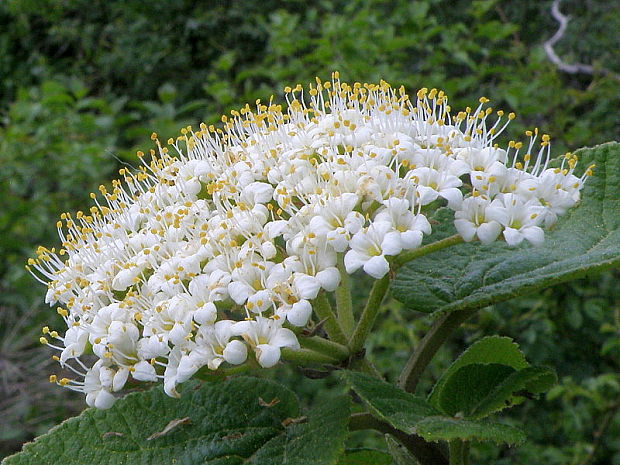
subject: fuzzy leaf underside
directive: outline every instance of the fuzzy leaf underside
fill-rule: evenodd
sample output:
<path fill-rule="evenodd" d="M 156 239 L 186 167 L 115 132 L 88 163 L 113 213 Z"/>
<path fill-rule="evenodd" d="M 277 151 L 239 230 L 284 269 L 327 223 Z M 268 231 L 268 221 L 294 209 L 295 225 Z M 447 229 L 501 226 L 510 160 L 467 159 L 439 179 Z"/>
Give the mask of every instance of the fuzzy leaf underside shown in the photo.
<path fill-rule="evenodd" d="M 476 309 L 536 290 L 620 265 L 620 144 L 611 142 L 592 148 L 581 149 L 577 152 L 582 168 L 595 163 L 594 175 L 587 179 L 580 205 L 567 213 L 554 228 L 545 232 L 545 243 L 540 247 L 533 247 L 529 243 L 511 248 L 501 241 L 486 246 L 479 243 L 463 243 L 414 260 L 400 268 L 391 287 L 393 296 L 412 309 L 426 313 Z M 450 220 L 444 212 L 441 224 L 436 227 L 439 238 L 456 232 Z"/>

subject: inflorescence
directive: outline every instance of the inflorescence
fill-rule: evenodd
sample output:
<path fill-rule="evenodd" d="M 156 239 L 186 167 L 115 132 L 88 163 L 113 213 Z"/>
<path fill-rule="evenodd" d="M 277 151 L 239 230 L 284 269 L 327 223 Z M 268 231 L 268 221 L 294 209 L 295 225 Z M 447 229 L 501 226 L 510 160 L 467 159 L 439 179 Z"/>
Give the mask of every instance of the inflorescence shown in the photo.
<path fill-rule="evenodd" d="M 412 101 L 401 86 L 398 90 L 385 83 L 348 85 L 334 73 L 331 81 L 285 89 L 287 108 L 274 103 L 249 105 L 222 118 L 223 129 L 202 124 L 197 132 L 187 126 L 176 140 L 169 139 L 164 147 L 153 133 L 157 147 L 148 158 L 138 151 L 142 164 L 137 170 L 121 169 L 122 181 L 114 181 L 111 190 L 101 186 L 88 213 L 63 214 L 57 225 L 63 248 L 40 248 L 28 266 L 48 287 L 46 302 L 56 306 L 67 327 L 63 335 L 44 327 L 41 341 L 60 352 L 53 358 L 76 375 L 70 378 L 49 377 L 51 381 L 85 394 L 88 405 L 109 408 L 130 376 L 140 381 L 163 381 L 167 395 L 178 396 L 176 387 L 204 367 L 214 371 L 223 364 L 240 365 L 254 359 L 261 367 L 272 367 L 280 360 L 282 348 L 299 349 L 298 337 L 290 328 L 308 325 L 318 293 L 335 291 L 343 275 L 360 269 L 377 280 L 389 273 L 391 257 L 420 246 L 424 236 L 432 233 L 429 216 L 439 205 L 454 210 L 454 227 L 466 242 L 476 239 L 485 244 L 501 239 L 514 246 L 525 240 L 537 246 L 544 241 L 544 229 L 579 201 L 581 188 L 592 167 L 580 178 L 572 174 L 578 159 L 570 153 L 551 168 L 549 136 L 527 131 L 528 144 L 511 141 L 504 150 L 494 142 L 514 116 L 486 107 L 487 99 L 481 97 L 479 106 L 452 116 L 444 92 L 422 89 Z"/>

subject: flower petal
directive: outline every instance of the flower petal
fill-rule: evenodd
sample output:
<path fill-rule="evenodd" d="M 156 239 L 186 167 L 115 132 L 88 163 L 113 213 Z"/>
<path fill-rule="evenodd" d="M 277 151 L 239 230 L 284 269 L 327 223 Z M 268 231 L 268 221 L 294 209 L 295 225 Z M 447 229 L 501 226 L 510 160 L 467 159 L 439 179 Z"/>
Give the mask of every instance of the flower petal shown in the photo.
<path fill-rule="evenodd" d="M 377 279 L 384 277 L 389 271 L 389 264 L 383 255 L 373 257 L 365 263 L 363 267 L 364 271 L 371 276 Z"/>

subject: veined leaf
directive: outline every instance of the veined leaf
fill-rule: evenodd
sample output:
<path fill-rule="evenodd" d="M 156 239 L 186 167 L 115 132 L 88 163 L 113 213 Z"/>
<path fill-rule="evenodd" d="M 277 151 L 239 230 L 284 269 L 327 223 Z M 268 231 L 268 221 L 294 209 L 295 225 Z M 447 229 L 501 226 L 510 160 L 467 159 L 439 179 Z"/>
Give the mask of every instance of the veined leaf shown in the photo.
<path fill-rule="evenodd" d="M 406 392 L 391 384 L 362 373 L 349 371 L 343 371 L 343 377 L 365 404 L 373 415 L 400 430 L 409 433 L 415 433 L 416 424 L 425 417 L 441 414 L 424 399 Z"/>
<path fill-rule="evenodd" d="M 405 447 L 400 444 L 388 434 L 386 434 L 385 437 L 386 442 L 394 463 L 394 465 L 418 465 L 418 462 Z"/>
<path fill-rule="evenodd" d="M 448 378 L 436 398 L 438 407 L 445 413 L 449 415 L 461 415 L 468 418 L 478 405 L 485 400 L 491 391 L 516 370 L 509 366 L 495 363 L 483 364 L 474 363 L 461 367 Z"/>
<path fill-rule="evenodd" d="M 357 449 L 347 450 L 343 456 L 338 460 L 338 465 L 390 465 L 392 462 L 392 457 L 385 452 L 378 450 L 365 448 L 363 449 Z"/>
<path fill-rule="evenodd" d="M 488 336 L 476 342 L 463 352 L 459 358 L 446 370 L 433 389 L 429 399 L 431 403 L 435 405 L 437 401 L 437 395 L 451 375 L 464 366 L 475 363 L 482 364 L 488 364 L 490 363 L 506 365 L 516 370 L 523 369 L 529 365 L 519 347 L 511 338 L 498 336 Z"/>
<path fill-rule="evenodd" d="M 493 388 L 474 408 L 469 417 L 475 419 L 482 418 L 496 412 L 513 405 L 517 401 L 530 394 L 538 394 L 548 391 L 557 381 L 557 377 L 553 369 L 546 367 L 533 366 L 518 371 L 511 374 Z M 517 395 L 517 399 L 513 398 Z"/>
<path fill-rule="evenodd" d="M 77 417 L 68 420 L 24 447 L 23 451 L 4 460 L 2 465 L 37 465 L 128 464 L 229 465 L 252 464 L 260 465 L 305 464 L 333 465 L 343 451 L 349 412 L 348 399 L 341 397 L 309 414 L 307 418 L 300 414 L 297 399 L 290 390 L 273 382 L 255 378 L 235 378 L 225 382 L 200 384 L 193 381 L 184 385 L 182 399 L 173 399 L 166 396 L 159 387 L 143 392 L 131 394 L 120 400 L 109 410 L 88 409 Z"/>
<path fill-rule="evenodd" d="M 515 445 L 523 442 L 526 438 L 524 433 L 519 429 L 505 424 L 483 421 L 476 421 L 459 419 L 447 417 L 430 417 L 425 419 L 418 424 L 417 433 L 427 441 L 437 441 L 442 440 L 449 441 L 458 439 L 462 440 L 491 441 L 499 444 L 504 443 Z"/>
<path fill-rule="evenodd" d="M 461 355 L 444 373 L 433 389 L 428 399 L 432 405 L 448 415 L 459 415 L 467 419 L 475 420 L 512 406 L 530 395 L 547 391 L 556 381 L 555 371 L 548 367 L 530 367 L 518 346 L 509 337 L 491 336 L 476 342 Z"/>

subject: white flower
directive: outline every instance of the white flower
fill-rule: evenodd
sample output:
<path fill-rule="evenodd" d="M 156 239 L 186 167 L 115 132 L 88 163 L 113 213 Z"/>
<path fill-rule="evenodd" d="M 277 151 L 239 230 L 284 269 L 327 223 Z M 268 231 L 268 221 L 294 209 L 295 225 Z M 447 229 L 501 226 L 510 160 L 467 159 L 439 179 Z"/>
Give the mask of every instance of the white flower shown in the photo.
<path fill-rule="evenodd" d="M 439 171 L 432 168 L 424 167 L 414 169 L 410 172 L 410 176 L 418 182 L 417 190 L 419 197 L 419 201 L 422 205 L 426 205 L 441 197 L 448 201 L 448 208 L 457 209 L 462 201 L 463 197 L 462 192 L 457 188 L 462 185 L 462 181 L 457 177 L 445 171 Z"/>
<path fill-rule="evenodd" d="M 236 334 L 242 336 L 245 341 L 254 349 L 259 363 L 263 368 L 269 368 L 275 365 L 279 361 L 281 352 L 280 348 L 287 347 L 294 349 L 299 349 L 299 344 L 295 335 L 292 331 L 282 327 L 276 320 L 261 317 L 257 317 L 256 321 L 245 321 L 234 324 L 232 330 Z"/>
<path fill-rule="evenodd" d="M 454 223 L 458 232 L 466 242 L 470 242 L 477 236 L 483 244 L 488 244 L 496 240 L 502 230 L 502 225 L 498 222 L 494 220 L 489 220 L 486 215 L 487 209 L 491 203 L 489 199 L 480 196 L 466 198 L 462 204 L 460 209 L 455 212 L 455 219 Z"/>
<path fill-rule="evenodd" d="M 375 217 L 374 221 L 379 222 L 383 221 L 392 223 L 392 227 L 399 235 L 402 249 L 407 250 L 416 248 L 420 246 L 424 234 L 430 234 L 432 229 L 430 224 L 425 216 L 419 213 L 415 215 L 410 209 L 409 202 L 407 199 L 391 198 L 384 202 L 385 209 L 380 210 Z"/>
<path fill-rule="evenodd" d="M 299 348 L 295 334 L 282 325 L 306 326 L 312 317 L 312 299 L 337 290 L 343 275 L 361 269 L 378 280 L 389 272 L 389 257 L 420 246 L 424 235 L 432 233 L 428 219 L 437 200 L 444 199 L 455 212 L 455 227 L 466 241 L 493 242 L 501 232 L 510 246 L 526 240 L 536 245 L 544 241 L 543 224 L 549 226 L 577 202 L 586 176 L 575 177 L 576 156 L 567 153 L 556 169 L 549 158 L 549 137 L 543 134 L 540 150 L 534 150 L 538 132 L 531 133 L 526 155 L 520 156 L 521 143 L 510 142 L 506 151 L 495 142 L 506 125 L 481 104 L 475 109 L 452 115 L 444 92 L 422 88 L 411 101 L 403 89 L 394 89 L 386 83 L 345 85 L 335 75 L 331 82 L 318 84 L 302 98 L 298 88 L 287 91 L 288 108 L 258 102 L 224 119 L 223 127 L 183 128 L 181 137 L 163 144 L 154 136 L 158 148 L 139 170 L 120 169 L 121 180 L 91 196 L 95 204 L 85 213 L 63 214 L 58 228 L 62 249 L 39 247 L 36 258 L 28 261 L 38 279 L 48 286 L 44 301 L 57 307 L 67 329 L 56 332 L 46 327 L 41 342 L 58 351 L 60 365 L 76 374 L 75 379 L 51 377 L 52 381 L 85 394 L 89 405 L 108 408 L 131 374 L 135 380 L 155 381 L 163 378 L 164 390 L 169 396 L 178 397 L 176 386 L 202 369 L 219 370 L 223 364 L 244 364 L 249 347 L 262 367 L 271 367 L 279 361 L 282 347 Z M 93 360 L 83 355 L 91 345 Z M 344 255 L 344 271 L 338 263 Z M 47 342 L 50 336 L 61 344 Z"/>
<path fill-rule="evenodd" d="M 206 363 L 210 369 L 215 370 L 225 361 L 232 364 L 239 364 L 245 361 L 247 354 L 246 346 L 240 340 L 231 340 L 234 335 L 233 326 L 235 323 L 230 320 L 220 320 L 213 325 L 207 326 L 202 326 L 199 330 L 196 337 L 196 343 L 199 348 L 208 349 Z"/>
<path fill-rule="evenodd" d="M 506 241 L 509 245 L 516 245 L 520 243 L 525 239 L 535 245 L 541 245 L 544 240 L 544 231 L 539 226 L 544 218 L 545 208 L 531 201 L 524 201 L 519 197 L 514 194 L 505 194 L 499 198 L 494 199 L 486 209 L 486 218 L 496 221 L 504 227 L 503 235 Z"/>
<path fill-rule="evenodd" d="M 84 329 L 77 326 L 71 326 L 66 332 L 63 340 L 65 347 L 60 356 L 60 363 L 63 363 L 69 359 L 78 357 L 84 353 L 88 339 L 88 334 Z"/>
<path fill-rule="evenodd" d="M 178 369 L 182 354 L 180 347 L 176 347 L 169 353 L 168 359 L 164 373 L 164 390 L 167 395 L 171 397 L 179 398 L 181 396 L 176 389 L 178 383 L 177 378 Z"/>
<path fill-rule="evenodd" d="M 463 174 L 466 172 L 483 172 L 495 176 L 500 176 L 505 172 L 506 168 L 505 164 L 507 160 L 507 154 L 505 150 L 495 147 L 485 147 L 481 148 L 473 147 L 465 147 L 456 151 L 456 159 L 465 163 L 469 169 L 459 174 Z"/>
<path fill-rule="evenodd" d="M 292 324 L 296 326 L 301 327 L 306 325 L 311 315 L 312 311 L 312 307 L 309 301 L 305 300 L 300 300 L 294 303 L 285 311 L 287 320 Z"/>
<path fill-rule="evenodd" d="M 316 209 L 318 214 L 310 220 L 309 229 L 318 235 L 324 235 L 328 244 L 336 251 L 341 252 L 345 251 L 348 246 L 350 235 L 358 232 L 364 224 L 365 220 L 362 214 L 353 210 L 359 201 L 359 197 L 352 193 L 345 193 L 340 196 L 326 200 L 324 205 L 318 205 Z"/>
<path fill-rule="evenodd" d="M 536 198 L 546 207 L 545 218 L 545 224 L 547 227 L 552 226 L 556 222 L 559 215 L 565 214 L 568 209 L 572 207 L 579 201 L 580 195 L 579 190 L 582 186 L 583 181 L 571 174 L 564 174 L 560 169 L 546 169 L 537 179 L 537 184 L 535 192 Z"/>
<path fill-rule="evenodd" d="M 274 264 L 271 262 L 251 262 L 233 270 L 231 277 L 232 281 L 228 285 L 228 291 L 232 299 L 238 304 L 244 304 L 248 298 L 265 289 L 265 281 L 268 275 L 270 269 Z"/>
<path fill-rule="evenodd" d="M 351 241 L 351 250 L 348 251 L 344 259 L 345 268 L 348 273 L 352 273 L 362 266 L 366 273 L 378 279 L 382 278 L 389 270 L 389 264 L 385 256 L 388 255 L 396 255 L 401 252 L 402 248 L 400 233 L 393 230 L 392 223 L 385 221 L 374 222 L 367 228 L 355 234 Z"/>
<path fill-rule="evenodd" d="M 142 360 L 133 367 L 132 376 L 135 379 L 141 381 L 157 381 L 157 375 L 154 366 L 146 360 Z"/>
<path fill-rule="evenodd" d="M 103 360 L 98 360 L 87 372 L 84 379 L 84 385 L 83 390 L 86 395 L 86 401 L 89 406 L 101 409 L 108 409 L 113 405 L 116 399 L 109 389 L 104 386 L 102 380 L 107 375 L 106 370 L 107 368 L 103 366 Z"/>

